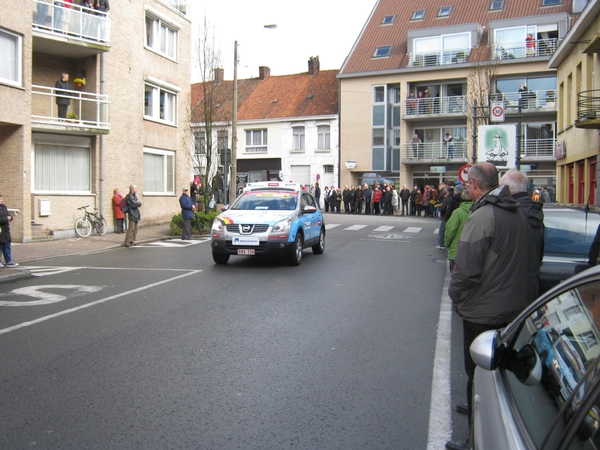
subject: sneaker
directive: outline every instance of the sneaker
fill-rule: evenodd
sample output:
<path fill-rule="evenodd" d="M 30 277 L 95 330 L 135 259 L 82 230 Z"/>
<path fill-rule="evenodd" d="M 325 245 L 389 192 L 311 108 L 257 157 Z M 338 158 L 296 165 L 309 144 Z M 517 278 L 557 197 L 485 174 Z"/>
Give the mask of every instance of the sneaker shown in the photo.
<path fill-rule="evenodd" d="M 436 249 L 440 249 L 444 247 L 439 246 L 441 245 L 436 245 Z"/>
<path fill-rule="evenodd" d="M 442 246 L 437 247 L 441 250 L 444 250 L 447 249 L 443 246 Z"/>
<path fill-rule="evenodd" d="M 19 265 L 20 264 L 13 262 L 9 262 L 11 263 L 7 263 L 6 266 L 9 267 L 14 267 Z"/>

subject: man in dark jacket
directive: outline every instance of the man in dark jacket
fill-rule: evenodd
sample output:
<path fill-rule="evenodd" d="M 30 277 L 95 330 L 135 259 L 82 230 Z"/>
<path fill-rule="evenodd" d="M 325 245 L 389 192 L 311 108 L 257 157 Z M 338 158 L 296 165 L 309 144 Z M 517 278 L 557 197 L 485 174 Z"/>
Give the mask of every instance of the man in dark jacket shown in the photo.
<path fill-rule="evenodd" d="M 138 223 L 141 217 L 139 209 L 143 204 L 138 200 L 137 195 L 138 189 L 136 185 L 131 185 L 129 193 L 126 197 L 126 201 L 128 209 L 129 224 L 126 235 L 124 245 L 126 247 L 134 246 L 137 235 L 138 227 Z"/>
<path fill-rule="evenodd" d="M 442 200 L 440 209 L 441 221 L 438 233 L 438 249 L 445 249 L 444 244 L 445 227 L 454 210 L 459 208 L 461 199 L 461 195 L 464 189 L 462 185 L 459 185 L 455 188 L 451 187 L 447 188 L 443 187 L 446 194 Z"/>
<path fill-rule="evenodd" d="M 353 214 L 361 214 L 363 201 L 363 193 L 361 185 L 357 185 L 355 191 L 355 198 L 354 203 Z"/>
<path fill-rule="evenodd" d="M 314 195 L 318 209 L 322 208 L 320 207 L 321 189 L 318 182 L 315 183 L 315 188 Z"/>
<path fill-rule="evenodd" d="M 19 266 L 19 264 L 12 261 L 11 248 L 11 241 L 10 226 L 9 224 L 13 219 L 8 210 L 7 206 L 4 204 L 2 195 L 0 193 L 0 256 L 4 256 L 5 263 L 7 267 Z M 0 262 L 0 268 L 2 265 Z"/>
<path fill-rule="evenodd" d="M 399 194 L 399 195 L 401 202 L 401 214 L 402 216 L 410 214 L 409 213 L 408 203 L 410 196 L 410 192 L 407 188 L 405 184 L 404 184 L 402 189 Z"/>
<path fill-rule="evenodd" d="M 416 204 L 415 199 L 417 195 L 418 189 L 417 185 L 414 185 L 413 189 L 410 193 L 410 215 L 412 216 L 416 215 Z"/>
<path fill-rule="evenodd" d="M 70 90 L 71 88 L 68 81 L 69 77 L 68 73 L 62 72 L 60 80 L 56 82 L 55 86 L 56 90 L 55 92 L 56 100 L 55 99 L 58 109 L 58 117 L 61 119 L 66 119 L 67 115 L 68 108 L 70 104 L 71 98 L 70 100 L 71 94 L 63 90 Z"/>
<path fill-rule="evenodd" d="M 191 229 L 191 221 L 194 217 L 196 209 L 195 203 L 189 195 L 189 188 L 184 188 L 181 196 L 179 200 L 180 206 L 182 210 L 183 225 L 182 236 L 182 240 L 192 240 Z"/>
<path fill-rule="evenodd" d="M 507 326 L 528 303 L 526 290 L 522 288 L 527 284 L 527 258 L 522 258 L 522 250 L 527 248 L 528 225 L 524 216 L 520 211 L 519 204 L 512 197 L 507 186 L 498 187 L 498 176 L 496 166 L 487 162 L 478 162 L 469 171 L 468 191 L 471 197 L 475 202 L 462 230 L 448 292 L 456 310 L 463 319 L 463 348 L 465 369 L 467 373 L 467 394 L 468 404 L 465 412 L 471 414 L 472 387 L 475 365 L 469 351 L 471 343 L 482 332 Z M 445 447 L 451 449 L 468 449 L 468 442 L 448 441 Z M 464 405 L 458 405 L 458 409 L 463 411 Z"/>
<path fill-rule="evenodd" d="M 528 180 L 526 175 L 512 168 L 502 176 L 500 184 L 508 186 L 512 196 L 519 203 L 521 211 L 527 220 L 528 226 L 528 246 L 527 257 L 528 261 L 527 280 L 527 293 L 528 301 L 531 302 L 537 298 L 539 294 L 539 274 L 542 263 L 544 250 L 544 222 L 543 203 L 531 199 L 527 191 Z"/>
<path fill-rule="evenodd" d="M 345 185 L 344 189 L 342 192 L 342 197 L 344 204 L 344 210 L 346 214 L 350 214 L 351 210 L 350 205 L 350 197 L 351 191 L 348 187 L 348 185 Z"/>

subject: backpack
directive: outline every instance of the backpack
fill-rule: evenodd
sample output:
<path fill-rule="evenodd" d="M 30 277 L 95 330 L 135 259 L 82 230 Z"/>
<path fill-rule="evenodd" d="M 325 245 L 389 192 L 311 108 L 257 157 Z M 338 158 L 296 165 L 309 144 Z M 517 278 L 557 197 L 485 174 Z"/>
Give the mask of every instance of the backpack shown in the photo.
<path fill-rule="evenodd" d="M 121 200 L 120 202 L 120 206 L 121 210 L 123 213 L 127 213 L 128 211 L 127 201 L 126 198 L 128 197 L 124 196 Z"/>

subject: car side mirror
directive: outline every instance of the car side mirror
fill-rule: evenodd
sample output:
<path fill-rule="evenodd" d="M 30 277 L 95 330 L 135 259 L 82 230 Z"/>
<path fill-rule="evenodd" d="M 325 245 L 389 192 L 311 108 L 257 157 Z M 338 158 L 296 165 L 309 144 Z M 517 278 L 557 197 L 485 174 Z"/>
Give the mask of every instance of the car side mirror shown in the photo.
<path fill-rule="evenodd" d="M 317 208 L 313 206 L 306 206 L 302 209 L 302 213 L 305 214 L 312 214 L 316 212 L 317 210 Z"/>
<path fill-rule="evenodd" d="M 489 330 L 479 335 L 472 343 L 470 347 L 470 353 L 473 360 L 478 367 L 488 371 L 495 370 L 496 366 L 496 337 L 499 331 L 495 330 Z"/>
<path fill-rule="evenodd" d="M 229 205 L 224 205 L 222 206 L 221 207 L 221 212 L 224 212 L 228 210 L 229 209 Z"/>

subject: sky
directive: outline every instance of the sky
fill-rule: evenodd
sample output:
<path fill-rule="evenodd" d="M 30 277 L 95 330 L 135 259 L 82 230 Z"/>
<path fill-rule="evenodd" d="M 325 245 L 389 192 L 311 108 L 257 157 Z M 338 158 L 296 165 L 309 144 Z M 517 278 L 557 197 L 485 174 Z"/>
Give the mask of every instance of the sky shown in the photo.
<path fill-rule="evenodd" d="M 215 38 L 220 51 L 225 80 L 233 80 L 234 41 L 238 40 L 238 79 L 258 77 L 258 66 L 269 66 L 271 75 L 286 75 L 308 71 L 308 59 L 312 56 L 319 56 L 321 70 L 340 69 L 371 13 L 377 0 L 304 0 L 300 2 L 291 2 L 287 0 L 191 0 L 190 6 L 193 34 L 192 54 L 196 54 L 197 30 L 203 25 L 203 18 L 205 13 L 210 27 L 214 27 Z M 192 70 L 192 82 L 201 81 L 196 63 Z M 276 28 L 265 28 L 264 25 L 276 25 Z"/>

